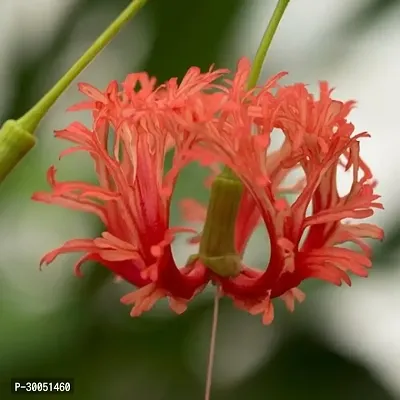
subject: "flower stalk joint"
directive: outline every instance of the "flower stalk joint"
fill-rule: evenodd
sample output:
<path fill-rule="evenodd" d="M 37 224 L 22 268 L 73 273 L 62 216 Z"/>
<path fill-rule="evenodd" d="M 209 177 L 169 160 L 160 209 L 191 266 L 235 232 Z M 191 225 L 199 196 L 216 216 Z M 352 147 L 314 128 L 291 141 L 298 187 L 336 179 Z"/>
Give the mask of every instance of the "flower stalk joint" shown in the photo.
<path fill-rule="evenodd" d="M 0 130 L 0 183 L 8 174 L 29 151 L 35 144 L 36 140 L 32 134 L 26 130 L 15 120 L 9 120 L 5 122 Z"/>

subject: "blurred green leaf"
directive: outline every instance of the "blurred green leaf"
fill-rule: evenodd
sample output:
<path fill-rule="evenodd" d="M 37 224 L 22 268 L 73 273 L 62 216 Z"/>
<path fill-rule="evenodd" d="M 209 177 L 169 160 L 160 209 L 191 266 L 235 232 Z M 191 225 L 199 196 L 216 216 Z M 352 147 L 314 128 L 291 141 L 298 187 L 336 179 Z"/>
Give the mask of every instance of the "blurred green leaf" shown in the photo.
<path fill-rule="evenodd" d="M 260 400 L 266 398 L 277 400 L 299 399 L 316 400 L 353 400 L 357 399 L 380 400 L 391 400 L 395 399 L 376 381 L 372 374 L 356 361 L 342 356 L 327 348 L 327 346 L 311 335 L 299 333 L 289 337 L 275 350 L 275 354 L 269 362 L 262 365 L 256 374 L 244 384 L 237 387 L 229 398 L 233 400 L 248 399 Z M 221 394 L 221 398 L 226 398 Z"/>
<path fill-rule="evenodd" d="M 365 1 L 364 6 L 355 14 L 351 15 L 345 20 L 344 24 L 339 27 L 339 32 L 347 32 L 347 35 L 361 34 L 370 29 L 372 25 L 379 23 L 381 19 L 385 17 L 395 9 L 400 7 L 400 1 L 396 0 L 372 0 L 370 1 Z"/>

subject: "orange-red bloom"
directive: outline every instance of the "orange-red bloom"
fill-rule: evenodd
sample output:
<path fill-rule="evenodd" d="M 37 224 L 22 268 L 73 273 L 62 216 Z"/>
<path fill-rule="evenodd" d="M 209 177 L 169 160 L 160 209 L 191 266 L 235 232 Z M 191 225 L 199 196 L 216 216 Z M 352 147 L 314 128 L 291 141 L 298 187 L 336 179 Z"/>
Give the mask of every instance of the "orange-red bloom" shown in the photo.
<path fill-rule="evenodd" d="M 280 88 L 277 82 L 285 73 L 278 74 L 261 87 L 248 91 L 245 86 L 250 69 L 249 61 L 243 58 L 232 81 L 226 79 L 220 86 L 213 82 L 227 70 L 216 70 L 203 74 L 196 68 L 191 68 L 179 85 L 174 78 L 156 89 L 155 81 L 143 73 L 129 75 L 120 89 L 114 81 L 104 93 L 84 83 L 79 89 L 89 97 L 89 101 L 75 106 L 75 110 L 90 109 L 93 113 L 93 126 L 89 129 L 76 122 L 55 135 L 77 145 L 62 154 L 85 150 L 93 159 L 98 179 L 97 186 L 76 181 L 56 182 L 54 166 L 48 171 L 48 180 L 52 189 L 50 193 L 35 193 L 33 199 L 91 212 L 99 216 L 106 228 L 101 237 L 93 239 L 74 239 L 44 256 L 42 263 L 50 263 L 61 253 L 84 252 L 83 257 L 76 263 L 76 271 L 79 275 L 81 264 L 89 259 L 99 262 L 121 277 L 139 288 L 122 299 L 123 303 L 134 304 L 132 315 L 137 315 L 151 308 L 159 298 L 168 297 L 172 308 L 177 312 L 184 311 L 189 300 L 203 289 L 211 279 L 220 284 L 223 293 L 232 298 L 237 306 L 255 314 L 262 313 L 264 324 L 273 320 L 272 298 L 281 297 L 292 311 L 296 300 L 301 301 L 305 297 L 297 286 L 306 278 L 319 278 L 340 286 L 342 281 L 350 284 L 348 272 L 365 277 L 370 266 L 370 249 L 363 238 L 383 239 L 381 228 L 365 223 L 357 224 L 346 221 L 371 217 L 374 208 L 382 208 L 374 189 L 371 172 L 359 156 L 361 139 L 369 136 L 365 133 L 353 135 L 354 126 L 346 120 L 354 102 L 343 103 L 332 99 L 327 83 L 320 83 L 320 97 L 316 101 L 303 83 Z M 264 272 L 244 265 L 238 277 L 222 278 L 211 272 L 198 260 L 182 268 L 176 266 L 170 249 L 176 232 L 192 230 L 169 227 L 170 200 L 178 173 L 183 166 L 193 161 L 214 167 L 219 163 L 231 167 L 245 187 L 236 221 L 236 249 L 239 254 L 243 254 L 249 238 L 262 220 L 268 232 L 271 250 L 269 262 Z M 206 214 L 204 208 L 192 200 L 185 200 L 183 204 L 186 218 L 203 220 Z M 340 197 L 337 187 L 338 174 L 351 170 L 353 183 L 348 193 Z M 293 170 L 301 171 L 303 176 L 293 187 L 283 188 L 284 181 Z M 285 136 L 282 146 L 276 151 L 269 151 L 272 135 L 281 133 Z M 165 153 L 172 147 L 174 151 L 173 167 L 164 174 Z M 360 247 L 360 252 L 339 246 L 351 241 Z M 283 196 L 288 193 L 297 195 L 291 202 Z"/>
<path fill-rule="evenodd" d="M 196 104 L 203 88 L 213 88 L 212 82 L 226 71 L 220 70 L 203 74 L 196 68 L 191 68 L 179 86 L 174 78 L 155 91 L 155 80 L 148 78 L 147 74 L 130 74 L 123 84 L 123 90 L 119 91 L 117 82 L 112 82 L 104 93 L 87 84 L 80 84 L 80 90 L 89 97 L 90 101 L 79 104 L 72 110 L 93 109 L 93 125 L 91 129 L 75 122 L 64 130 L 56 132 L 56 137 L 70 141 L 77 146 L 64 151 L 61 157 L 76 151 L 86 151 L 93 160 L 98 180 L 97 186 L 77 181 L 61 182 L 55 180 L 55 167 L 49 168 L 48 177 L 51 193 L 35 193 L 32 199 L 94 213 L 101 219 L 107 229 L 100 237 L 93 239 L 74 239 L 44 256 L 41 263 L 50 263 L 60 254 L 74 252 L 84 252 L 74 267 L 79 276 L 82 263 L 91 260 L 103 264 L 117 275 L 141 289 L 125 297 L 123 302 L 136 303 L 131 315 L 137 315 L 149 309 L 160 297 L 169 296 L 171 308 L 178 312 L 183 312 L 187 301 L 208 282 L 206 269 L 199 263 L 180 269 L 175 265 L 171 250 L 171 243 L 176 232 L 189 230 L 185 228 L 169 228 L 169 210 L 172 190 L 176 177 L 164 177 L 164 164 L 166 152 L 173 144 L 176 148 L 174 168 L 178 169 L 185 164 L 180 155 L 192 140 L 185 127 L 201 109 Z"/>

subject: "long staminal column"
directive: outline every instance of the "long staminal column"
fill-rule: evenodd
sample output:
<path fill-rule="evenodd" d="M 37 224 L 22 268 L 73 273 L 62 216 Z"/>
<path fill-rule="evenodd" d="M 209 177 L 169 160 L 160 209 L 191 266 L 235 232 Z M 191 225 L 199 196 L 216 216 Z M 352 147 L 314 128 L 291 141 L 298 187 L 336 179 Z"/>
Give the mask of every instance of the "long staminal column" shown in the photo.
<path fill-rule="evenodd" d="M 215 180 L 211 190 L 211 195 L 204 228 L 200 245 L 200 257 L 205 266 L 217 274 L 224 277 L 235 276 L 239 273 L 240 265 L 240 256 L 235 252 L 234 237 L 235 223 L 243 190 L 242 183 L 228 167 L 225 167 L 223 171 Z M 269 23 L 264 34 L 254 60 L 247 85 L 249 89 L 255 87 L 272 40 L 290 0 L 279 0 Z"/>

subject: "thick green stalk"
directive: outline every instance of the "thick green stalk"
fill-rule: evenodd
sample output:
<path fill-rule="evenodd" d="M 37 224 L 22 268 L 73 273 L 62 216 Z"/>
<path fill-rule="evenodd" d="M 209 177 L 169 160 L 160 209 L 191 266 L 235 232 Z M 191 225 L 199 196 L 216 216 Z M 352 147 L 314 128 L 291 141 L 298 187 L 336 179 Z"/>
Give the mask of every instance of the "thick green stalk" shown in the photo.
<path fill-rule="evenodd" d="M 29 132 L 22 128 L 20 126 L 16 120 L 8 120 L 3 125 L 0 131 L 0 181 L 1 183 L 14 167 L 29 151 L 35 144 L 37 138 Z"/>
<path fill-rule="evenodd" d="M 240 270 L 241 260 L 240 255 L 236 254 L 235 243 L 235 223 L 243 191 L 243 185 L 234 173 L 229 167 L 224 167 L 223 172 L 217 177 L 212 186 L 210 199 L 207 211 L 207 215 L 201 240 L 199 254 L 192 257 L 190 260 L 198 257 L 203 261 L 204 265 L 217 274 L 224 277 L 237 275 Z M 248 82 L 248 90 L 256 86 L 267 53 L 279 24 L 290 0 L 279 0 L 263 36 L 252 65 Z"/>
<path fill-rule="evenodd" d="M 93 60 L 117 34 L 126 23 L 137 14 L 137 13 L 147 2 L 147 0 L 136 0 L 131 2 L 125 9 L 98 38 L 86 52 L 81 57 L 51 89 L 24 115 L 17 120 L 9 120 L 5 122 L 0 130 L 0 183 L 34 145 L 36 140 L 34 134 L 39 124 L 50 108 L 71 83 Z"/>
<path fill-rule="evenodd" d="M 216 178 L 212 185 L 207 215 L 202 235 L 199 252 L 199 256 L 201 260 L 206 266 L 219 275 L 224 276 L 235 276 L 240 272 L 241 262 L 240 256 L 236 253 L 235 244 L 235 217 L 239 208 L 243 187 L 241 183 L 233 174 L 230 169 L 226 169 Z"/>

